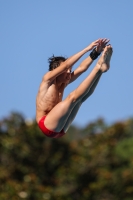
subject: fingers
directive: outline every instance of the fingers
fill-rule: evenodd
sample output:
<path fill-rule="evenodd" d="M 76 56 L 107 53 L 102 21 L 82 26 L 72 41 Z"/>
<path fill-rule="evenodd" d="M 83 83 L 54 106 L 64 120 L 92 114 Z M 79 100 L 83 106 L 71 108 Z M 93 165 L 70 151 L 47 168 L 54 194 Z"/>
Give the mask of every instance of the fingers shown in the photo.
<path fill-rule="evenodd" d="M 93 42 L 96 46 L 97 45 L 101 42 L 102 39 L 101 38 L 96 40 Z"/>
<path fill-rule="evenodd" d="M 106 47 L 104 46 L 108 46 L 107 45 L 110 40 L 106 38 L 102 38 L 104 39 L 101 39 L 100 45 L 98 46 L 100 46 L 102 50 Z"/>
<path fill-rule="evenodd" d="M 96 44 L 94 45 L 99 45 L 103 47 L 105 47 L 108 43 L 110 40 L 106 38 L 101 38 L 99 39 L 94 42 Z"/>
<path fill-rule="evenodd" d="M 107 45 L 107 44 L 110 40 L 106 38 L 102 40 L 103 44 L 106 45 Z"/>
<path fill-rule="evenodd" d="M 93 42 L 92 42 L 91 46 L 92 44 L 92 47 L 95 47 L 99 45 L 100 41 L 101 40 L 97 40 Z"/>
<path fill-rule="evenodd" d="M 97 50 L 100 52 L 102 52 L 105 47 L 106 45 L 107 47 L 107 45 L 110 40 L 106 38 L 100 38 L 91 43 L 91 49 L 95 47 L 97 47 Z"/>
<path fill-rule="evenodd" d="M 110 39 L 104 38 L 100 38 L 96 40 L 95 39 L 94 43 L 101 42 L 107 43 L 111 40 Z"/>
<path fill-rule="evenodd" d="M 102 39 L 100 38 L 96 40 L 94 41 L 97 42 L 98 42 Z"/>

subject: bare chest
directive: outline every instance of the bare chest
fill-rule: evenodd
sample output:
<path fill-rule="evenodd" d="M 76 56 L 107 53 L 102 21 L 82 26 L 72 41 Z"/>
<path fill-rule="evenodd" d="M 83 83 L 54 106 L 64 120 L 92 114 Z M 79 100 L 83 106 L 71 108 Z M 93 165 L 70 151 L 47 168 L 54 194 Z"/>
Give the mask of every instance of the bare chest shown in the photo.
<path fill-rule="evenodd" d="M 63 88 L 59 88 L 55 85 L 54 84 L 52 85 L 48 88 L 47 92 L 43 93 L 42 91 L 38 96 L 37 101 L 37 106 L 38 110 L 42 110 L 43 112 L 47 114 L 47 113 L 51 111 L 53 107 L 59 103 L 61 100 L 62 102 L 63 92 L 64 91 Z"/>
<path fill-rule="evenodd" d="M 62 101 L 62 99 L 65 87 L 66 87 L 65 84 L 62 84 L 59 88 L 55 82 L 49 84 L 49 83 L 42 82 L 42 84 L 40 86 L 38 94 L 36 100 L 36 117 L 37 123 L 40 119 L 40 118 L 48 114 L 58 103 Z"/>
<path fill-rule="evenodd" d="M 50 88 L 47 92 L 44 97 L 44 102 L 48 103 L 49 101 L 49 104 L 55 105 L 56 104 L 61 100 L 62 100 L 62 96 L 63 94 L 53 87 L 54 88 Z"/>

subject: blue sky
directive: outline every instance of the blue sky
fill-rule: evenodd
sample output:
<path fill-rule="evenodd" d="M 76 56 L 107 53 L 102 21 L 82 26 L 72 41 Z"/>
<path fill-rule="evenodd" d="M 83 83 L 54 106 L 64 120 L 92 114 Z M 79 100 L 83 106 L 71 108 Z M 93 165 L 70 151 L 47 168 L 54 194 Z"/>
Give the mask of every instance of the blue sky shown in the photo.
<path fill-rule="evenodd" d="M 124 1 L 126 0 L 117 1 L 97 0 L 93 1 L 87 0 L 69 0 L 65 1 L 59 0 L 27 0 L 0 0 L 0 67 L 0 119 L 9 115 L 13 111 L 22 113 L 26 118 L 35 119 L 35 102 L 37 91 L 43 76 L 48 71 L 48 64 L 47 59 L 53 54 L 56 56 L 60 55 L 69 57 L 81 50 L 95 40 L 99 38 L 109 38 L 114 50 L 113 56 L 111 62 L 111 67 L 109 71 L 103 75 L 94 93 L 82 106 L 73 123 L 82 126 L 100 117 L 104 118 L 107 123 L 113 123 L 113 122 L 127 119 L 133 116 L 133 53 L 133 21 L 133 0 Z M 82 82 L 97 62 L 95 61 L 87 72 L 86 72 L 77 80 L 68 87 L 65 92 L 64 98 Z M 86 54 L 78 63 L 74 65 L 74 69 L 78 66 L 83 59 L 90 54 Z"/>

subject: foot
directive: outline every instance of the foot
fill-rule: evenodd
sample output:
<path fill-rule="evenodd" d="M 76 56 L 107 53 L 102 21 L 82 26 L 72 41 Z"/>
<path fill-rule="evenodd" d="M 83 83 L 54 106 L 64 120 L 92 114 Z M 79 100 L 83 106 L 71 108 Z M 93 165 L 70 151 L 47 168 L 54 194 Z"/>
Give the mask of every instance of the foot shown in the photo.
<path fill-rule="evenodd" d="M 110 66 L 110 62 L 113 51 L 112 47 L 110 46 L 112 45 L 109 45 L 105 47 L 103 52 L 99 60 L 98 59 L 98 63 L 97 63 L 99 68 L 102 73 L 103 73 L 109 70 Z"/>

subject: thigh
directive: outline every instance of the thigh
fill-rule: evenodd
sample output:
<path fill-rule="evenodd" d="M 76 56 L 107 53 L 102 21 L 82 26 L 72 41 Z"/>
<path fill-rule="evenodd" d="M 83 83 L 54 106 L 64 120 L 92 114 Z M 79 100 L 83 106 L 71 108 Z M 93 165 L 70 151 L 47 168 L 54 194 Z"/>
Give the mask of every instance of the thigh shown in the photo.
<path fill-rule="evenodd" d="M 54 131 L 59 132 L 62 130 L 67 121 L 67 120 L 69 117 L 71 113 L 71 112 L 76 104 L 76 102 L 74 102 L 72 97 L 70 94 L 66 99 L 59 103 L 48 113 L 44 123 L 47 128 Z"/>

